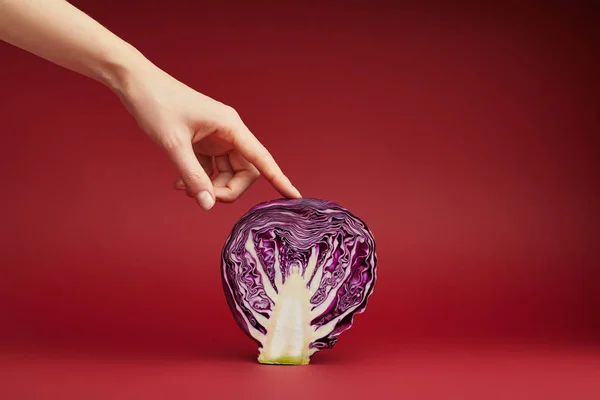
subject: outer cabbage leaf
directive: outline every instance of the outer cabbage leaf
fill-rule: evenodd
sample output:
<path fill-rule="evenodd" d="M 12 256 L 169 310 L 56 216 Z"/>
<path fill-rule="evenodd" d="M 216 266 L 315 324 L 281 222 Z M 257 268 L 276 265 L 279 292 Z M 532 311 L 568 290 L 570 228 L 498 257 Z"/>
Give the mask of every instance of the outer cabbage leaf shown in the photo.
<path fill-rule="evenodd" d="M 341 333 L 352 327 L 354 316 L 364 311 L 375 284 L 377 259 L 373 235 L 364 222 L 346 209 L 330 201 L 305 198 L 301 199 L 281 199 L 259 204 L 250 209 L 235 225 L 225 243 L 222 253 L 222 281 L 227 302 L 238 326 L 259 345 L 258 361 L 267 364 L 308 364 L 312 355 L 318 351 L 333 348 Z"/>

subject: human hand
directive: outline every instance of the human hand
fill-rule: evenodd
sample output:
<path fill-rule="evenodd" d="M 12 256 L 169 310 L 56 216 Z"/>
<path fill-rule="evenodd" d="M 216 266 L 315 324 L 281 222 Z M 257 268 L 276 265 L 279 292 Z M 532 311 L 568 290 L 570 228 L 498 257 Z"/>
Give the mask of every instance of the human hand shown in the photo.
<path fill-rule="evenodd" d="M 163 149 L 179 171 L 180 177 L 174 184 L 175 188 L 186 192 L 188 196 L 195 198 L 203 209 L 210 210 L 216 202 L 232 202 L 238 199 L 257 178 L 262 174 L 283 197 L 298 198 L 302 196 L 284 174 L 270 153 L 250 131 L 233 108 L 195 91 L 150 63 L 128 75 L 118 93 L 123 103 L 150 138 Z"/>
<path fill-rule="evenodd" d="M 233 109 L 186 86 L 155 66 L 137 50 L 68 2 L 60 0 L 0 0 L 0 39 L 69 69 L 99 81 L 116 92 L 140 126 L 167 154 L 176 166 L 181 176 L 174 186 L 195 198 L 204 209 L 210 209 L 216 201 L 229 202 L 236 200 L 262 173 L 284 197 L 295 198 L 301 197 L 266 149 L 248 129 Z M 219 173 L 213 178 L 214 166 Z"/>

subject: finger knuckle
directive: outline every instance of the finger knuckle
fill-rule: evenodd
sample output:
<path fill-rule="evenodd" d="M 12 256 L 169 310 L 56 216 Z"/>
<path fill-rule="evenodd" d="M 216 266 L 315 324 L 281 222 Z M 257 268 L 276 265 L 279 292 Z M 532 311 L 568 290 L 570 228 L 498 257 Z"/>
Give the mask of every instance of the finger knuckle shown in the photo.
<path fill-rule="evenodd" d="M 168 135 L 165 135 L 165 136 L 162 141 L 162 146 L 169 152 L 174 152 L 180 150 L 185 144 L 185 140 L 180 135 L 176 134 L 172 134 Z"/>
<path fill-rule="evenodd" d="M 182 174 L 182 180 L 185 182 L 203 182 L 204 180 L 204 174 L 198 171 L 197 171 L 191 170 L 193 171 L 184 171 Z"/>
<path fill-rule="evenodd" d="M 283 181 L 285 177 L 283 174 L 284 173 L 276 172 L 274 173 L 272 173 L 269 179 L 272 182 L 279 182 Z"/>
<path fill-rule="evenodd" d="M 237 121 L 241 119 L 239 114 L 235 108 L 231 106 L 227 105 L 225 105 L 224 108 L 224 112 L 226 116 L 230 119 L 234 121 Z"/>

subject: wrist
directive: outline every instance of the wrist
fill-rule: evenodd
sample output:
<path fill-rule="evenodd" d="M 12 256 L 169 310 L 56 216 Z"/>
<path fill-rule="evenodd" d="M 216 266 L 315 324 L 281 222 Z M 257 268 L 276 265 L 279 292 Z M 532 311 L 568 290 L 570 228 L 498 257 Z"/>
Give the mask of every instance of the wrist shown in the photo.
<path fill-rule="evenodd" d="M 151 62 L 147 59 L 136 49 L 132 46 L 126 44 L 123 48 L 118 51 L 114 51 L 102 61 L 97 74 L 97 80 L 107 87 L 120 97 L 123 97 L 127 91 L 131 81 L 139 72 L 152 66 Z"/>

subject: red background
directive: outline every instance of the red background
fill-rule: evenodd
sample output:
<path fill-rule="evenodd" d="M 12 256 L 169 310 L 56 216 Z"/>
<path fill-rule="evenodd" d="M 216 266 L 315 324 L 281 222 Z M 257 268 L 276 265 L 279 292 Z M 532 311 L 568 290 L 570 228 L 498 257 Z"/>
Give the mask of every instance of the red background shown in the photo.
<path fill-rule="evenodd" d="M 198 90 L 235 107 L 304 195 L 337 201 L 364 219 L 376 235 L 380 276 L 368 309 L 332 350 L 318 354 L 307 368 L 266 367 L 255 364 L 256 347 L 235 325 L 222 295 L 219 266 L 220 249 L 234 222 L 253 204 L 278 196 L 262 179 L 235 204 L 218 206 L 207 214 L 171 186 L 177 174 L 160 151 L 143 134 L 115 97 L 102 86 L 7 45 L 0 45 L 1 182 L 0 213 L 0 395 L 7 399 L 52 398 L 214 398 L 291 393 L 340 395 L 351 394 L 393 398 L 502 397 L 506 398 L 595 397 L 600 393 L 600 263 L 598 240 L 600 192 L 597 34 L 595 10 L 582 6 L 518 6 L 508 1 L 489 6 L 404 5 L 306 2 L 234 4 L 172 1 L 157 7 L 138 2 L 80 1 L 74 2 L 174 76 Z"/>

